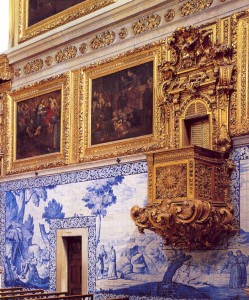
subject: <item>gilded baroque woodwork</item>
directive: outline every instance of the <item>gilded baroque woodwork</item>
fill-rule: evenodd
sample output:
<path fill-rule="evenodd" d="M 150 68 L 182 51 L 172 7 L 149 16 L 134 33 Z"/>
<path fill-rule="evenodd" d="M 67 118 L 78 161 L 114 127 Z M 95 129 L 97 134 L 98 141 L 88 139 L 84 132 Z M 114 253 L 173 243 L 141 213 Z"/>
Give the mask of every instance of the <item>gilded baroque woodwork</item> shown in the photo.
<path fill-rule="evenodd" d="M 238 229 L 237 224 L 233 216 L 233 209 L 228 198 L 230 177 L 233 166 L 230 161 L 225 158 L 223 153 L 194 146 L 172 150 L 161 151 L 148 154 L 148 186 L 149 204 L 143 208 L 135 206 L 131 209 L 131 216 L 141 233 L 147 228 L 162 236 L 166 245 L 170 245 L 174 248 L 185 248 L 190 250 L 197 249 L 206 249 L 216 247 L 220 236 L 234 234 Z"/>
<path fill-rule="evenodd" d="M 116 0 L 89 0 L 85 1 L 81 4 L 76 5 L 51 17 L 44 20 L 36 24 L 29 27 L 27 26 L 28 22 L 28 0 L 19 0 L 19 6 L 18 8 L 19 14 L 18 35 L 20 43 L 35 37 L 67 23 L 94 12 L 100 9 L 116 2 Z"/>
<path fill-rule="evenodd" d="M 230 131 L 232 136 L 237 136 L 244 135 L 249 133 L 249 107 L 248 103 L 249 91 L 249 78 L 248 74 L 249 58 L 248 50 L 249 30 L 249 11 L 243 11 L 232 16 L 232 20 L 231 24 L 232 30 L 232 44 L 235 50 L 234 62 L 237 66 L 236 81 L 237 82 L 235 91 L 232 95 L 230 109 L 231 114 L 230 127 Z"/>
<path fill-rule="evenodd" d="M 71 90 L 70 85 L 71 77 L 70 73 L 64 74 L 49 78 L 8 92 L 5 107 L 6 121 L 5 128 L 6 144 L 4 150 L 6 154 L 4 158 L 4 174 L 8 175 L 26 172 L 35 170 L 46 169 L 65 165 L 70 162 L 69 143 L 71 138 L 70 127 L 70 104 L 71 102 L 70 97 Z M 17 112 L 16 110 L 18 102 L 52 92 L 59 89 L 61 90 L 62 98 L 61 129 L 61 144 L 59 152 L 22 159 L 16 159 L 16 117 Z"/>
<path fill-rule="evenodd" d="M 5 54 L 1 54 L 0 57 L 0 80 L 5 81 L 7 81 L 11 79 L 12 75 L 12 70 L 9 64 L 9 62 L 7 56 Z"/>
<path fill-rule="evenodd" d="M 166 41 L 166 50 L 158 67 L 160 78 L 161 93 L 159 99 L 159 110 L 164 123 L 165 136 L 166 140 L 165 145 L 166 149 L 147 154 L 148 170 L 148 197 L 149 203 L 145 208 L 133 207 L 131 211 L 131 216 L 141 233 L 146 229 L 150 229 L 163 237 L 166 244 L 175 248 L 204 249 L 216 247 L 221 236 L 233 234 L 238 230 L 237 222 L 234 218 L 229 196 L 230 175 L 233 166 L 227 158 L 231 145 L 231 139 L 229 133 L 229 115 L 230 103 L 233 98 L 236 84 L 234 55 L 235 47 L 229 43 L 227 36 L 230 25 L 226 17 L 227 22 L 223 21 L 196 28 L 192 27 L 178 28 Z M 204 9 L 204 3 L 211 6 L 211 2 L 198 2 L 198 9 Z M 188 1 L 181 6 L 190 9 L 194 1 Z"/>
<path fill-rule="evenodd" d="M 212 5 L 213 1 L 214 0 L 189 0 L 180 5 L 179 10 L 179 11 L 182 17 L 187 16 L 195 13 L 210 7 Z"/>
<path fill-rule="evenodd" d="M 166 120 L 167 124 L 166 127 L 170 127 L 170 123 L 174 125 L 168 135 L 168 139 L 167 143 L 171 148 L 178 147 L 185 145 L 184 138 L 183 125 L 190 116 L 186 115 L 187 106 L 201 101 L 206 108 L 206 112 L 202 111 L 191 117 L 204 117 L 205 114 L 209 119 L 211 131 L 211 136 L 208 148 L 223 151 L 228 151 L 231 146 L 231 141 L 228 132 L 228 124 L 229 106 L 231 95 L 234 89 L 234 64 L 232 60 L 233 48 L 225 44 L 215 43 L 212 39 L 213 29 L 188 27 L 177 29 L 167 41 L 168 47 L 168 54 L 169 60 L 164 62 L 159 68 L 164 77 L 164 81 L 162 85 L 163 97 L 161 104 L 162 114 L 168 114 L 167 110 L 170 106 L 172 112 L 171 117 Z"/>
<path fill-rule="evenodd" d="M 156 191 L 155 200 L 169 198 L 183 198 L 187 196 L 187 164 L 174 164 L 176 165 L 171 165 L 163 166 L 156 168 L 156 184 L 155 182 L 156 187 Z"/>
<path fill-rule="evenodd" d="M 92 50 L 96 50 L 103 47 L 107 46 L 113 43 L 115 39 L 116 35 L 114 31 L 112 31 L 108 30 L 103 32 L 99 34 L 98 34 L 90 41 L 90 45 Z"/>
<path fill-rule="evenodd" d="M 134 22 L 132 26 L 133 34 L 136 35 L 144 32 L 150 30 L 159 26 L 161 21 L 161 17 L 160 16 L 156 14 L 152 14 L 152 15 L 147 16 L 138 20 L 139 21 Z"/>
<path fill-rule="evenodd" d="M 73 58 L 77 55 L 77 48 L 74 46 L 69 46 L 67 47 L 62 50 L 58 51 L 55 55 L 55 61 L 58 63 L 60 63 Z"/>
<path fill-rule="evenodd" d="M 29 74 L 36 72 L 42 69 L 43 67 L 43 60 L 41 59 L 37 59 L 33 60 L 29 62 L 24 66 L 23 71 L 24 69 L 24 74 L 28 75 Z"/>
<path fill-rule="evenodd" d="M 164 18 L 166 22 L 169 22 L 173 20 L 175 16 L 175 11 L 172 9 L 168 9 L 164 15 Z"/>
<path fill-rule="evenodd" d="M 191 250 L 200 249 L 211 249 L 215 247 L 219 241 L 220 236 L 236 233 L 238 229 L 234 224 L 233 209 L 230 204 L 225 207 L 211 205 L 211 202 L 197 199 L 180 202 L 175 202 L 170 199 L 164 199 L 159 203 L 149 204 L 143 208 L 135 206 L 131 209 L 131 217 L 141 233 L 144 233 L 144 230 L 149 229 L 154 232 L 163 237 L 165 245 L 169 245 L 174 248 L 178 248 Z"/>

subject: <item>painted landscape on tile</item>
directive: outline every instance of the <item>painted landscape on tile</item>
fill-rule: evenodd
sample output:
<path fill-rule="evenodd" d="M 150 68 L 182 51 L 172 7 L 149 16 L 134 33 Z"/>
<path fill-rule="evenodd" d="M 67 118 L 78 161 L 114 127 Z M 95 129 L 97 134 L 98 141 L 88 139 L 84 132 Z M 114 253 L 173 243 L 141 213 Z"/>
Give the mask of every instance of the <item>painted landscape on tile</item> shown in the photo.
<path fill-rule="evenodd" d="M 147 173 L 108 176 L 110 168 L 106 167 L 101 169 L 102 179 L 94 180 L 76 180 L 78 174 L 73 173 L 58 175 L 52 180 L 53 176 L 44 179 L 45 185 L 25 187 L 6 191 L 6 236 L 4 284 L 8 286 L 21 285 L 28 288 L 41 287 L 49 289 L 51 282 L 48 271 L 50 262 L 49 236 L 51 220 L 58 219 L 75 219 L 75 223 L 81 217 L 94 216 L 96 220 L 96 237 L 95 241 L 96 257 L 88 262 L 96 268 L 96 299 L 102 299 L 106 295 L 131 295 L 140 299 L 176 299 L 247 299 L 246 293 L 249 244 L 248 226 L 245 219 L 239 236 L 233 238 L 229 245 L 228 249 L 191 252 L 166 248 L 160 238 L 147 230 L 144 234 L 139 233 L 129 215 L 131 207 L 135 205 L 144 206 L 147 201 Z M 240 166 L 241 176 L 241 206 L 246 205 L 247 188 L 249 180 L 249 161 L 244 161 Z M 57 184 L 58 176 L 63 183 Z"/>

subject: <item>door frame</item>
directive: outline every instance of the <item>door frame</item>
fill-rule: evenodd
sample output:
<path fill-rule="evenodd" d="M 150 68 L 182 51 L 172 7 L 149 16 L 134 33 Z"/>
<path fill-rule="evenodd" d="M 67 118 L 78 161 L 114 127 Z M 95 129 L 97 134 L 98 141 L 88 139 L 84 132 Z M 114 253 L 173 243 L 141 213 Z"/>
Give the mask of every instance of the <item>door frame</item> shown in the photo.
<path fill-rule="evenodd" d="M 68 228 L 66 229 L 57 229 L 56 236 L 56 291 L 63 292 L 68 290 L 68 263 L 67 242 L 66 237 L 81 236 L 81 240 L 82 244 L 81 246 L 82 250 L 82 272 L 81 276 L 82 280 L 81 284 L 82 286 L 82 293 L 84 294 L 88 293 L 88 228 Z"/>

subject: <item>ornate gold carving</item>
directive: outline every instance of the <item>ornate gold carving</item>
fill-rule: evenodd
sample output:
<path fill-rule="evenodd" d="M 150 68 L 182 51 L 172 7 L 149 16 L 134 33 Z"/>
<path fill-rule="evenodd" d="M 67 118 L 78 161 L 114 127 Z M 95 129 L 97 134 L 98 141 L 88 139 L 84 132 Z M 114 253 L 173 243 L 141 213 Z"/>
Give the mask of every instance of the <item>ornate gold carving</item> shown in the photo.
<path fill-rule="evenodd" d="M 216 197 L 215 194 L 216 183 L 214 181 L 216 174 L 216 167 L 223 171 L 217 175 L 228 181 L 229 173 L 226 160 L 223 157 L 223 153 L 206 149 L 196 146 L 189 146 L 187 147 L 157 152 L 147 155 L 148 161 L 148 187 L 153 190 L 148 190 L 149 200 L 150 202 L 155 201 L 157 202 L 164 199 L 171 199 L 179 201 L 197 198 L 195 199 L 218 201 L 225 201 L 225 191 L 223 196 Z"/>
<path fill-rule="evenodd" d="M 33 60 L 29 62 L 25 65 L 23 69 L 25 74 L 27 75 L 28 74 L 32 74 L 30 73 L 36 72 L 42 69 L 43 67 L 43 60 L 41 59 L 36 59 L 34 60 Z"/>
<path fill-rule="evenodd" d="M 248 103 L 249 91 L 249 77 L 248 73 L 249 59 L 248 45 L 249 29 L 249 11 L 243 11 L 232 16 L 232 22 L 231 26 L 232 28 L 232 44 L 235 50 L 234 61 L 237 67 L 236 81 L 237 81 L 236 91 L 232 95 L 230 107 L 230 131 L 232 136 L 238 136 L 243 135 L 249 133 L 249 107 Z"/>
<path fill-rule="evenodd" d="M 212 5 L 213 1 L 214 0 L 189 0 L 184 3 L 180 5 L 179 9 L 181 16 L 189 16 L 187 15 L 193 14 L 200 11 L 210 7 Z"/>
<path fill-rule="evenodd" d="M 15 77 L 20 77 L 22 73 L 22 72 L 21 68 L 19 68 L 15 69 L 15 73 L 14 71 Z"/>
<path fill-rule="evenodd" d="M 187 195 L 187 164 L 180 164 L 176 165 L 164 166 L 156 168 L 156 201 L 157 199 L 174 198 L 179 198 L 186 197 Z"/>
<path fill-rule="evenodd" d="M 6 144 L 6 154 L 4 158 L 4 171 L 7 175 L 54 167 L 61 166 L 68 164 L 70 155 L 69 152 L 70 128 L 69 129 L 70 117 L 70 74 L 68 73 L 46 79 L 35 83 L 12 91 L 8 93 L 8 100 L 5 108 L 6 120 L 5 128 Z M 61 102 L 63 108 L 61 112 L 61 143 L 60 152 L 22 159 L 16 160 L 16 147 L 15 149 L 16 141 L 16 103 L 28 99 L 55 91 L 60 89 L 62 96 Z"/>
<path fill-rule="evenodd" d="M 197 163 L 195 167 L 195 178 L 197 193 L 197 198 L 202 199 L 212 200 L 213 193 L 212 188 L 213 190 L 213 170 L 212 166 L 207 165 L 199 163 Z"/>
<path fill-rule="evenodd" d="M 169 132 L 167 144 L 171 148 L 178 147 L 190 144 L 194 141 L 194 136 L 189 133 L 196 127 L 209 128 L 206 134 L 206 142 L 198 145 L 212 149 L 224 151 L 228 151 L 231 145 L 229 135 L 224 138 L 224 125 L 228 134 L 228 112 L 231 95 L 234 89 L 234 64 L 232 60 L 233 48 L 225 44 L 214 43 L 212 40 L 213 29 L 196 28 L 191 27 L 181 28 L 177 29 L 168 40 L 168 61 L 165 61 L 158 67 L 164 79 L 162 86 L 163 98 L 160 105 L 163 116 L 167 114 L 171 117 L 166 120 L 166 128 L 172 128 Z M 203 118 L 199 125 L 189 119 L 195 117 L 188 114 L 185 110 L 199 106 L 206 108 L 195 115 Z M 165 111 L 170 109 L 170 113 Z M 223 111 L 222 115 L 217 116 Z"/>
<path fill-rule="evenodd" d="M 48 18 L 30 27 L 27 26 L 28 22 L 28 0 L 19 0 L 19 24 L 18 28 L 19 38 L 19 42 L 23 42 L 27 40 L 42 34 L 60 26 L 68 23 L 81 17 L 96 11 L 111 4 L 116 2 L 116 0 L 91 0 L 83 1 L 83 3 L 74 6 L 62 12 L 55 15 L 51 18 Z"/>
<path fill-rule="evenodd" d="M 191 250 L 198 249 L 208 249 L 216 246 L 217 243 L 220 236 L 226 234 L 233 234 L 237 232 L 238 228 L 234 222 L 233 211 L 232 207 L 228 204 L 221 207 L 214 205 L 210 202 L 196 199 L 182 202 L 174 202 L 169 199 L 163 199 L 160 203 L 150 204 L 142 208 L 135 206 L 131 209 L 131 217 L 138 227 L 139 231 L 143 233 L 146 228 L 162 236 L 166 245 L 170 245 L 174 248 L 183 248 Z"/>
<path fill-rule="evenodd" d="M 91 40 L 90 45 L 92 50 L 95 50 L 105 46 L 107 46 L 113 43 L 115 39 L 115 32 L 108 30 L 106 31 L 101 33 L 97 35 Z"/>
<path fill-rule="evenodd" d="M 82 43 L 79 47 L 80 54 L 81 52 L 82 54 L 86 53 L 87 49 L 87 44 L 86 43 Z"/>
<path fill-rule="evenodd" d="M 156 14 L 153 14 L 146 17 L 140 19 L 134 23 L 133 22 L 132 28 L 134 35 L 139 34 L 146 31 L 150 30 L 159 26 L 161 21 L 161 17 L 160 16 Z"/>
<path fill-rule="evenodd" d="M 1 54 L 3 55 L 0 55 L 0 80 L 6 81 L 11 79 L 12 74 L 12 70 L 9 64 L 9 62 L 7 56 L 5 54 Z"/>
<path fill-rule="evenodd" d="M 168 9 L 164 15 L 164 18 L 166 22 L 169 22 L 173 20 L 175 16 L 175 11 L 172 9 Z"/>
<path fill-rule="evenodd" d="M 128 33 L 128 32 L 127 28 L 121 28 L 118 34 L 120 39 L 123 40 L 127 37 Z"/>
<path fill-rule="evenodd" d="M 218 240 L 221 235 L 234 233 L 239 229 L 233 215 L 233 209 L 228 198 L 230 177 L 233 166 L 230 160 L 226 160 L 222 153 L 201 148 L 194 146 L 183 148 L 157 152 L 147 155 L 148 169 L 148 193 L 150 203 L 143 208 L 135 206 L 131 209 L 131 216 L 138 228 L 140 232 L 149 229 L 163 237 L 166 245 L 170 245 L 174 248 L 199 249 L 204 249 L 215 247 Z"/>
<path fill-rule="evenodd" d="M 77 53 L 77 48 L 74 46 L 69 46 L 67 47 L 62 50 L 58 51 L 55 55 L 55 61 L 58 63 L 63 62 L 69 59 L 71 59 L 75 57 Z"/>
<path fill-rule="evenodd" d="M 45 63 L 47 66 L 51 66 L 53 62 L 53 57 L 51 56 L 47 56 L 45 59 Z"/>

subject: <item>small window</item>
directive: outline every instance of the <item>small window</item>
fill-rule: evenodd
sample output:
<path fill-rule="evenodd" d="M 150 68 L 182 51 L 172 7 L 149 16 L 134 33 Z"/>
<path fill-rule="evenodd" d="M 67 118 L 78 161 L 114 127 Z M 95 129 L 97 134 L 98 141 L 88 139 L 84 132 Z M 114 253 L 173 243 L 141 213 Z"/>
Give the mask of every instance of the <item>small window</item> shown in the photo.
<path fill-rule="evenodd" d="M 200 117 L 194 118 L 193 118 L 185 120 L 184 123 L 185 127 L 184 134 L 185 135 L 183 139 L 184 141 L 184 145 L 196 145 L 205 148 L 209 148 L 210 150 L 210 126 L 209 117 L 208 115 Z"/>

